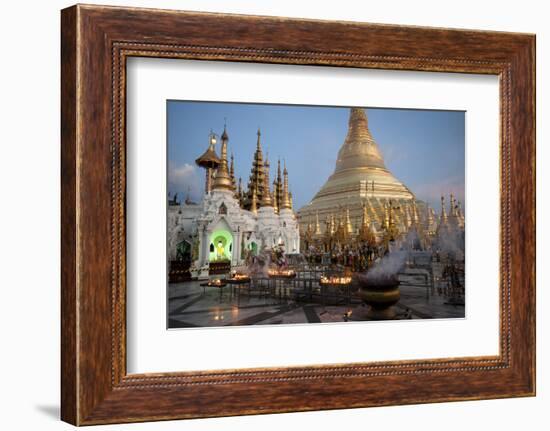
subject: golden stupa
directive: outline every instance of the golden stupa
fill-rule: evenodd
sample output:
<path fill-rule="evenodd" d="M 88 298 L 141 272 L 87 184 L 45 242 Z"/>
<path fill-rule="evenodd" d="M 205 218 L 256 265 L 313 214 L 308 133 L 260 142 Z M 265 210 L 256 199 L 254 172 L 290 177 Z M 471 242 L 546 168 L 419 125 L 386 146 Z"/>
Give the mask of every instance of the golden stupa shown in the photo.
<path fill-rule="evenodd" d="M 308 225 L 313 225 L 318 218 L 324 220 L 332 217 L 341 218 L 346 212 L 346 218 L 350 217 L 354 232 L 360 228 L 360 221 L 364 216 L 364 208 L 367 208 L 368 215 L 377 227 L 382 227 L 387 206 L 394 208 L 398 224 L 405 224 L 407 211 L 411 210 L 415 200 L 414 194 L 386 168 L 380 148 L 371 135 L 366 114 L 363 108 L 351 108 L 350 112 L 348 132 L 344 142 L 339 151 L 334 172 L 310 202 L 298 211 L 302 231 L 306 230 Z"/>

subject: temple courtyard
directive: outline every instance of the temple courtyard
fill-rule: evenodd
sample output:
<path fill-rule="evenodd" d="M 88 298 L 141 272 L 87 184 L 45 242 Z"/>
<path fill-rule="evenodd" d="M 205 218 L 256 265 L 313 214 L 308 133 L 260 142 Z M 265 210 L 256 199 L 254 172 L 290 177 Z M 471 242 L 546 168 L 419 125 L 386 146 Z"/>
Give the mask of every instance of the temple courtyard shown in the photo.
<path fill-rule="evenodd" d="M 321 288 L 317 282 L 317 275 L 313 273 L 303 273 L 293 281 L 259 279 L 240 285 L 228 284 L 223 287 L 207 286 L 202 281 L 191 281 L 170 284 L 168 288 L 168 328 L 210 327 L 279 324 L 326 323 L 369 320 L 365 316 L 366 307 L 351 286 L 349 290 L 328 291 Z M 424 319 L 465 318 L 464 297 L 453 295 L 444 282 L 425 276 L 428 272 L 422 269 L 410 268 L 399 274 L 401 298 L 395 306 L 396 319 Z M 437 274 L 438 268 L 434 268 L 433 274 Z"/>

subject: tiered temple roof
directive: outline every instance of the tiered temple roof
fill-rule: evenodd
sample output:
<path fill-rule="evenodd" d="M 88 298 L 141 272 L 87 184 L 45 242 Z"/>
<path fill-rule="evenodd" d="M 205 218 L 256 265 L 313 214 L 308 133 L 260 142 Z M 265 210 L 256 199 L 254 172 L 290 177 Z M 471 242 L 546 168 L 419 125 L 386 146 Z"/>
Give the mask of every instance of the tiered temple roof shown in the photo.
<path fill-rule="evenodd" d="M 285 163 L 283 175 L 281 175 L 280 159 L 277 165 L 277 172 L 273 184 L 273 192 L 270 187 L 270 164 L 268 158 L 264 158 L 261 145 L 261 133 L 259 128 L 257 134 L 257 144 L 253 159 L 247 190 L 243 190 L 241 177 L 237 182 L 235 175 L 235 160 L 232 154 L 228 165 L 227 154 L 229 137 L 225 126 L 221 138 L 221 157 L 217 156 L 215 149 L 216 140 L 214 134 L 210 133 L 209 146 L 206 152 L 196 160 L 197 165 L 207 170 L 205 191 L 209 193 L 213 190 L 228 190 L 233 192 L 241 207 L 256 213 L 261 206 L 273 206 L 276 213 L 286 209 L 292 210 L 292 196 L 289 190 L 288 179 L 288 172 Z"/>

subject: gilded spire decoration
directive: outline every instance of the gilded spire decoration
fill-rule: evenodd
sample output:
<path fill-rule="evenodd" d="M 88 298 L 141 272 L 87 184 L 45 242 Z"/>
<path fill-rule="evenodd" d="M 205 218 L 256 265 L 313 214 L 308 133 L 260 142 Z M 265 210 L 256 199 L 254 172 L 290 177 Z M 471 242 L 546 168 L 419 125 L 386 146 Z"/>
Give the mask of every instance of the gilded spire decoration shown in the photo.
<path fill-rule="evenodd" d="M 319 216 L 317 211 L 316 215 L 315 224 L 315 235 L 320 236 L 321 234 L 321 229 L 319 221 Z"/>
<path fill-rule="evenodd" d="M 386 232 L 386 240 L 390 241 L 395 240 L 398 234 L 397 227 L 395 221 L 394 210 L 398 208 L 393 206 L 393 202 L 391 199 L 386 201 L 385 208 L 385 214 L 384 229 Z"/>
<path fill-rule="evenodd" d="M 416 202 L 413 202 L 412 207 L 412 224 L 418 227 L 420 224 L 420 220 L 417 208 Z"/>
<path fill-rule="evenodd" d="M 262 198 L 260 202 L 260 206 L 271 206 L 273 205 L 271 197 L 271 193 L 269 185 L 269 175 L 270 165 L 267 156 L 264 165 L 264 172 L 263 176 L 264 180 L 264 186 L 262 196 Z"/>
<path fill-rule="evenodd" d="M 228 168 L 227 157 L 227 149 L 228 137 L 225 128 L 222 136 L 221 149 L 221 162 L 216 172 L 214 180 L 212 187 L 213 190 L 233 190 L 233 185 L 230 176 Z"/>
<path fill-rule="evenodd" d="M 263 192 L 265 183 L 264 178 L 264 166 L 263 155 L 261 145 L 261 132 L 258 128 L 257 135 L 257 142 L 256 151 L 255 151 L 250 175 L 248 185 L 248 201 L 251 202 L 252 196 L 254 192 L 256 193 L 257 201 L 261 202 L 263 198 Z"/>
<path fill-rule="evenodd" d="M 282 195 L 281 200 L 280 209 L 291 209 L 291 204 L 289 195 L 288 182 L 288 172 L 286 166 L 286 162 L 284 162 L 283 176 L 283 180 Z"/>
<path fill-rule="evenodd" d="M 362 210 L 362 218 L 361 223 L 362 227 L 367 228 L 370 226 L 370 220 L 369 218 L 368 211 L 366 203 L 363 203 Z"/>
<path fill-rule="evenodd" d="M 435 233 L 435 227 L 434 229 L 435 223 L 435 219 L 433 210 L 428 204 L 426 207 L 426 221 L 425 226 L 426 232 L 431 235 L 431 234 Z"/>
<path fill-rule="evenodd" d="M 371 246 L 375 245 L 376 239 L 373 226 L 370 220 L 368 213 L 368 204 L 365 202 L 363 202 L 362 212 L 361 227 L 359 231 L 359 239 L 365 242 Z"/>
<path fill-rule="evenodd" d="M 377 168 L 386 169 L 382 155 L 378 146 L 374 140 L 369 130 L 367 117 L 364 109 L 360 108 L 351 108 L 348 125 L 348 132 L 345 141 L 339 151 L 336 165 L 335 174 L 341 171 L 354 168 L 372 167 Z"/>
<path fill-rule="evenodd" d="M 389 206 L 388 202 L 385 202 L 384 205 L 384 218 L 383 227 L 385 230 L 389 230 L 390 225 Z"/>
<path fill-rule="evenodd" d="M 465 221 L 464 214 L 463 214 L 460 201 L 458 201 L 457 204 L 457 216 L 459 227 L 462 229 L 464 229 L 465 225 Z"/>
<path fill-rule="evenodd" d="M 279 208 L 276 190 L 277 188 L 277 184 L 275 180 L 273 183 L 273 191 L 272 189 L 271 195 L 274 211 L 277 214 L 279 214 Z"/>
<path fill-rule="evenodd" d="M 252 193 L 251 204 L 251 206 L 250 211 L 255 214 L 257 214 L 257 193 L 255 188 Z"/>
<path fill-rule="evenodd" d="M 405 225 L 407 229 L 409 229 L 413 223 L 413 218 L 411 214 L 411 211 L 409 206 L 406 206 L 405 209 Z"/>
<path fill-rule="evenodd" d="M 276 177 L 273 183 L 273 192 L 274 200 L 273 204 L 278 210 L 282 208 L 283 194 L 283 180 L 281 175 L 281 171 L 280 158 L 277 164 L 277 172 Z"/>
<path fill-rule="evenodd" d="M 329 239 L 330 239 L 331 233 L 331 220 L 330 215 L 327 215 L 325 222 L 325 231 L 324 233 L 326 238 Z"/>
<path fill-rule="evenodd" d="M 349 207 L 346 207 L 345 214 L 345 223 L 344 227 L 346 232 L 346 234 L 351 235 L 353 232 L 352 224 L 350 218 L 350 212 Z"/>
<path fill-rule="evenodd" d="M 434 221 L 434 219 L 433 214 L 429 205 L 428 204 L 426 208 L 427 214 L 427 219 L 428 225 L 432 224 Z"/>
<path fill-rule="evenodd" d="M 371 215 L 371 219 L 372 217 L 374 222 L 380 222 L 380 220 L 376 212 L 372 202 L 372 199 L 367 199 L 368 207 L 369 210 Z"/>

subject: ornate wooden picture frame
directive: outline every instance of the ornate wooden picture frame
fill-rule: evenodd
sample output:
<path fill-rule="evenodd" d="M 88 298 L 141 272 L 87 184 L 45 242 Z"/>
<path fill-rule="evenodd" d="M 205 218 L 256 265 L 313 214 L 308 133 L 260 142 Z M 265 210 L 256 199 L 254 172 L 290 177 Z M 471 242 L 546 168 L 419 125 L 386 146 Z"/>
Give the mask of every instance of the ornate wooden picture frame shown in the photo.
<path fill-rule="evenodd" d="M 61 41 L 62 203 L 62 347 L 61 416 L 64 421 L 79 425 L 299 411 L 526 396 L 535 395 L 535 35 L 340 22 L 78 5 L 62 11 Z M 494 356 L 274 368 L 146 374 L 126 374 L 126 259 L 125 255 L 126 131 L 126 60 L 131 56 L 223 61 L 421 71 L 455 72 L 498 75 L 500 84 L 501 217 L 500 222 L 500 355 Z"/>

